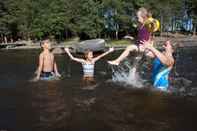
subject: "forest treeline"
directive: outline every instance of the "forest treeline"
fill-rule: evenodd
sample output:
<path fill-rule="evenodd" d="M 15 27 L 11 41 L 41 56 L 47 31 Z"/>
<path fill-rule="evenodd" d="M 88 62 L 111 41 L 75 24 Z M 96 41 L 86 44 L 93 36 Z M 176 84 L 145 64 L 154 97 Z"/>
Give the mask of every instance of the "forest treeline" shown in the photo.
<path fill-rule="evenodd" d="M 191 18 L 193 23 L 192 31 L 195 32 L 196 28 L 197 0 L 129 0 L 0 0 L 0 39 L 2 42 L 5 38 L 9 40 L 16 40 L 20 39 L 27 40 L 29 39 L 34 40 L 39 40 L 45 37 L 50 37 L 54 38 L 58 40 L 64 40 L 73 37 L 77 36 L 83 39 L 97 38 L 99 37 L 104 38 L 108 37 L 113 39 L 129 33 L 134 33 L 136 30 L 135 26 L 136 22 L 136 10 L 141 7 L 145 7 L 149 9 L 152 13 L 154 18 L 158 18 L 161 23 L 161 27 L 160 32 L 165 31 L 173 30 L 173 26 L 177 26 L 172 23 L 176 20 Z"/>

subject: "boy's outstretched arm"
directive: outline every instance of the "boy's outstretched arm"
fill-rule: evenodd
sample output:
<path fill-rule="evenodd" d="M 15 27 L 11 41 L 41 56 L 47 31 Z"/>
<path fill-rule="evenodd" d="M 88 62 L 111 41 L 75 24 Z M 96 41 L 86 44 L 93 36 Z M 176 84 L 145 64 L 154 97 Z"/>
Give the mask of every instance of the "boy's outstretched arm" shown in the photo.
<path fill-rule="evenodd" d="M 94 58 L 93 61 L 96 62 L 97 61 L 108 54 L 114 51 L 114 48 L 108 48 L 110 49 L 106 52 Z"/>
<path fill-rule="evenodd" d="M 39 65 L 37 70 L 37 74 L 36 78 L 37 80 L 40 79 L 40 75 L 42 70 L 43 64 L 43 56 L 44 55 L 40 54 L 39 59 Z"/>
<path fill-rule="evenodd" d="M 85 60 L 83 59 L 72 57 L 74 56 L 70 53 L 69 48 L 64 48 L 65 51 L 71 59 L 77 62 L 81 63 L 85 63 Z"/>

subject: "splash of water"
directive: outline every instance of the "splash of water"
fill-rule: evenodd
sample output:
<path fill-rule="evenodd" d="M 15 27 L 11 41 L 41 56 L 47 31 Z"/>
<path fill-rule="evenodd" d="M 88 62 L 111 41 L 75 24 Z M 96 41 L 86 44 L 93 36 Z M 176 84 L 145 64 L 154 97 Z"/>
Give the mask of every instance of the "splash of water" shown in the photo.
<path fill-rule="evenodd" d="M 136 66 L 136 63 L 135 63 L 132 65 L 130 64 L 128 60 L 127 59 L 124 63 L 119 66 L 112 66 L 112 81 L 115 82 L 124 83 L 126 85 L 131 85 L 135 87 L 139 88 L 143 87 L 143 81 L 139 75 L 139 71 L 138 73 Z"/>

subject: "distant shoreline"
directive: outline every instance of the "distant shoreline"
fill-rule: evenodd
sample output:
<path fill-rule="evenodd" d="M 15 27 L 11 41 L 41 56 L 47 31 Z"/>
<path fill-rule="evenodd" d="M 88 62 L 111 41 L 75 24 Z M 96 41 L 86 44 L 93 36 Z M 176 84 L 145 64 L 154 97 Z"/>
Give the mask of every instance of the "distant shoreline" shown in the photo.
<path fill-rule="evenodd" d="M 197 37 L 172 37 L 174 38 L 168 37 L 156 37 L 154 38 L 158 46 L 162 45 L 163 42 L 167 40 L 173 40 L 171 41 L 175 43 L 176 46 L 178 44 L 179 47 L 190 47 L 197 46 Z M 6 48 L 1 48 L 4 44 L 0 42 L 0 50 L 17 50 L 34 49 L 40 49 L 40 46 L 38 42 L 36 43 L 31 43 L 28 41 L 21 41 L 19 42 L 28 43 L 23 45 L 22 44 L 20 45 L 8 43 L 8 47 Z M 129 41 L 124 39 L 122 40 L 117 40 L 107 41 L 106 43 L 106 47 L 116 47 L 114 48 L 122 49 L 126 47 L 132 43 L 134 43 L 134 41 Z M 62 42 L 58 44 L 52 44 L 52 48 L 59 48 L 70 47 L 74 45 L 75 44 L 79 43 L 79 41 L 73 40 L 74 41 L 70 41 Z"/>

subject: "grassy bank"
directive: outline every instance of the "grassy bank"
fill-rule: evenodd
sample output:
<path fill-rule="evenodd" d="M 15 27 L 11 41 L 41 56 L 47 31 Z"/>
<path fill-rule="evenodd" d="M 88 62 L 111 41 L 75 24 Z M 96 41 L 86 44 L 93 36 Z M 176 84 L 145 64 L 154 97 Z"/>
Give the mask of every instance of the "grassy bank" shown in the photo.
<path fill-rule="evenodd" d="M 110 47 L 113 46 L 113 47 L 126 46 L 133 44 L 134 44 L 134 41 L 132 41 L 123 39 L 121 40 L 113 40 L 107 41 L 107 44 L 106 45 Z"/>

